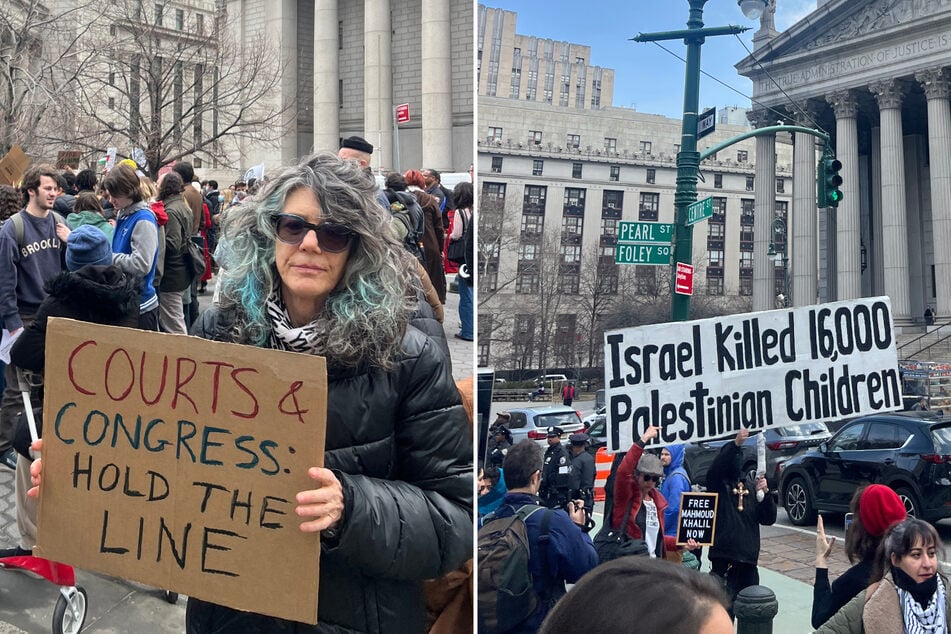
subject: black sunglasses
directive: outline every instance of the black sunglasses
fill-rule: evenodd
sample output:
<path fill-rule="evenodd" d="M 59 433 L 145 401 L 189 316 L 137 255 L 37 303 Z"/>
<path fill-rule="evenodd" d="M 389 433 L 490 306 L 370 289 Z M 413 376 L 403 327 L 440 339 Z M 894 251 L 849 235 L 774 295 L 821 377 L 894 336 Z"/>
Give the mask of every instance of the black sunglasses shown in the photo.
<path fill-rule="evenodd" d="M 653 481 L 659 483 L 661 476 L 646 474 L 638 472 L 638 476 L 639 475 L 647 482 Z"/>
<path fill-rule="evenodd" d="M 309 231 L 313 230 L 316 234 L 319 247 L 324 251 L 332 253 L 338 253 L 347 250 L 350 246 L 355 234 L 349 229 L 340 225 L 329 223 L 310 223 L 298 215 L 282 213 L 275 216 L 277 238 L 288 245 L 299 245 Z"/>

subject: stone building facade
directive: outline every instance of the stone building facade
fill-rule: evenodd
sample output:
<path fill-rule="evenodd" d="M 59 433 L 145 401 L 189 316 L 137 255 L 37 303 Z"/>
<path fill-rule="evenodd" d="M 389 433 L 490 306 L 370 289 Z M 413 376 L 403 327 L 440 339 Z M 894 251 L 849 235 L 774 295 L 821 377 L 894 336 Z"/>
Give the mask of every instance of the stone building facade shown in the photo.
<path fill-rule="evenodd" d="M 478 363 L 502 369 L 597 366 L 601 360 L 601 332 L 609 326 L 609 313 L 635 305 L 630 296 L 666 297 L 671 267 L 614 264 L 620 221 L 673 222 L 677 156 L 681 135 L 681 121 L 611 106 L 615 72 L 590 66 L 590 47 L 515 34 L 515 13 L 480 6 L 477 21 L 479 119 L 477 128 L 480 230 L 484 259 L 479 278 L 479 314 Z M 714 217 L 694 227 L 695 294 L 711 295 L 715 301 L 748 306 L 754 291 L 754 230 L 764 232 L 761 274 L 772 302 L 785 302 L 790 290 L 785 220 L 791 202 L 792 148 L 787 137 L 776 142 L 768 174 L 759 174 L 755 165 L 756 140 L 744 140 L 703 162 L 698 198 L 713 197 Z M 733 107 L 722 110 L 716 131 L 699 142 L 701 150 L 750 130 L 743 110 Z M 601 78 L 601 102 L 591 99 L 595 73 Z M 573 74 L 564 83 L 560 64 L 566 58 Z M 545 73 L 555 75 L 553 92 L 545 92 Z M 760 200 L 769 195 L 769 209 L 753 214 Z M 534 69 L 535 89 L 532 93 L 526 69 Z M 768 245 L 779 256 L 767 257 Z"/>
<path fill-rule="evenodd" d="M 844 199 L 836 209 L 815 209 L 816 141 L 808 135 L 796 134 L 793 199 L 790 217 L 792 296 L 797 305 L 812 303 L 818 295 L 822 301 L 888 294 L 899 328 L 921 324 L 927 306 L 935 307 L 939 320 L 951 317 L 951 186 L 951 118 L 948 72 L 951 61 L 951 4 L 950 0 L 825 0 L 811 13 L 782 33 L 774 30 L 771 11 L 765 14 L 754 39 L 754 55 L 738 63 L 738 71 L 753 80 L 755 101 L 760 103 L 751 120 L 767 125 L 777 117 L 829 132 L 842 169 Z M 770 152 L 772 141 L 764 138 L 761 151 Z"/>
<path fill-rule="evenodd" d="M 425 166 L 444 171 L 464 171 L 472 161 L 474 103 L 472 59 L 473 5 L 465 0 L 281 0 L 228 0 L 228 11 L 239 18 L 243 30 L 265 29 L 281 47 L 286 64 L 283 91 L 274 98 L 279 103 L 292 105 L 288 133 L 275 150 L 248 147 L 241 152 L 255 162 L 254 154 L 265 155 L 267 164 L 289 163 L 315 149 L 337 149 L 341 137 L 361 135 L 375 145 L 372 166 L 377 171 L 405 170 Z M 398 104 L 409 104 L 411 120 L 398 126 L 398 137 L 394 138 L 394 109 Z"/>

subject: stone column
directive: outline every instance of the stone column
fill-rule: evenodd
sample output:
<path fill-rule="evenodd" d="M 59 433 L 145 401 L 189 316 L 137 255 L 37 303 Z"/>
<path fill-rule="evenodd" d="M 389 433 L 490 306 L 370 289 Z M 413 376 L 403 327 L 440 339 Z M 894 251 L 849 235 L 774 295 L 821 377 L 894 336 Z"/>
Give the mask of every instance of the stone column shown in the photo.
<path fill-rule="evenodd" d="M 391 23 L 390 0 L 367 0 L 365 4 L 364 34 L 364 137 L 375 147 L 371 160 L 371 166 L 375 171 L 380 168 L 391 169 L 393 165 L 392 143 L 393 113 L 391 53 Z"/>
<path fill-rule="evenodd" d="M 860 233 L 859 229 L 860 213 L 857 128 L 857 103 L 854 95 L 849 91 L 839 91 L 826 96 L 826 100 L 833 106 L 836 119 L 836 156 L 842 163 L 843 167 L 840 173 L 843 179 L 843 184 L 840 189 L 843 193 L 843 199 L 836 211 L 836 246 L 837 300 L 857 298 L 861 296 Z"/>
<path fill-rule="evenodd" d="M 422 166 L 443 171 L 452 171 L 452 78 L 449 1 L 443 0 L 422 0 L 421 13 L 421 58 L 422 86 L 421 94 L 422 122 Z"/>
<path fill-rule="evenodd" d="M 872 83 L 869 88 L 878 101 L 880 113 L 881 141 L 881 193 L 882 207 L 885 211 L 882 218 L 882 228 L 885 242 L 883 252 L 884 291 L 891 299 L 894 320 L 907 320 L 910 316 L 908 250 L 904 166 L 904 147 L 901 117 L 902 90 L 893 79 Z"/>
<path fill-rule="evenodd" d="M 814 304 L 817 300 L 818 263 L 817 254 L 818 235 L 816 197 L 816 169 L 817 165 L 815 136 L 797 132 L 794 136 L 793 200 L 790 215 L 787 221 L 790 225 L 788 233 L 790 240 L 788 248 L 790 255 L 790 270 L 792 306 L 800 306 Z"/>
<path fill-rule="evenodd" d="M 756 136 L 753 269 L 753 288 L 752 305 L 754 311 L 769 310 L 775 308 L 776 295 L 775 288 L 775 262 L 767 255 L 772 233 L 772 224 L 775 213 L 776 161 L 775 150 L 775 134 Z M 755 110 L 748 113 L 748 118 L 754 127 L 764 127 L 775 124 L 775 116 L 764 110 Z"/>
<path fill-rule="evenodd" d="M 949 103 L 950 83 L 942 69 L 931 69 L 915 74 L 916 79 L 921 83 L 927 98 L 932 227 L 937 304 L 936 309 L 938 317 L 944 320 L 951 315 L 951 296 L 948 291 L 951 274 L 951 251 L 947 248 L 951 241 L 951 109 Z"/>
<path fill-rule="evenodd" d="M 339 142 L 339 81 L 338 0 L 315 0 L 314 44 L 314 150 L 336 152 Z"/>

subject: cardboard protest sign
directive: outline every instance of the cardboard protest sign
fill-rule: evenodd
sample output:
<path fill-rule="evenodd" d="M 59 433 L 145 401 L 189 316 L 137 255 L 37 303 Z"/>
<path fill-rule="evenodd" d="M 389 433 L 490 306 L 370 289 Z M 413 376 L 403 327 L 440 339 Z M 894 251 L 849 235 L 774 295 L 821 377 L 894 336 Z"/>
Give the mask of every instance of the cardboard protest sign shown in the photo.
<path fill-rule="evenodd" d="M 685 322 L 676 322 L 605 332 L 605 381 L 608 424 L 608 452 L 626 451 L 649 426 L 658 425 L 660 432 L 654 447 L 734 435 L 743 427 L 754 431 L 816 421 L 827 421 L 902 408 L 902 399 L 889 297 L 879 297 Z"/>
<path fill-rule="evenodd" d="M 324 358 L 60 319 L 49 319 L 47 339 L 43 437 L 43 478 L 40 502 L 36 555 L 241 609 L 316 624 L 320 534 L 302 533 L 294 510 L 296 492 L 314 488 L 306 469 L 322 465 L 326 423 L 326 367 Z"/>
<path fill-rule="evenodd" d="M 14 145 L 0 161 L 0 184 L 4 184 L 13 186 L 17 186 L 30 163 L 30 159 L 25 154 L 19 145 Z"/>
<path fill-rule="evenodd" d="M 682 492 L 677 531 L 677 545 L 685 545 L 689 539 L 693 539 L 703 546 L 712 546 L 714 543 L 718 494 L 701 492 Z"/>

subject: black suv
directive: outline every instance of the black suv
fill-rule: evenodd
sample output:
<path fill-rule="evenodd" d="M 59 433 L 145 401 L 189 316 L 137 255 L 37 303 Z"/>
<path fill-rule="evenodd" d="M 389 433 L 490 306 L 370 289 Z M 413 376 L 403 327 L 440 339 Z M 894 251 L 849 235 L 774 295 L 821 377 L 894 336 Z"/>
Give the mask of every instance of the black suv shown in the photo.
<path fill-rule="evenodd" d="M 872 483 L 884 484 L 894 489 L 904 503 L 908 514 L 931 522 L 951 515 L 951 417 L 946 417 L 940 412 L 909 412 L 871 415 L 850 421 L 829 440 L 815 449 L 790 459 L 783 465 L 780 489 L 780 498 L 791 522 L 799 526 L 815 524 L 818 511 L 847 512 L 851 498 L 858 487 Z"/>

